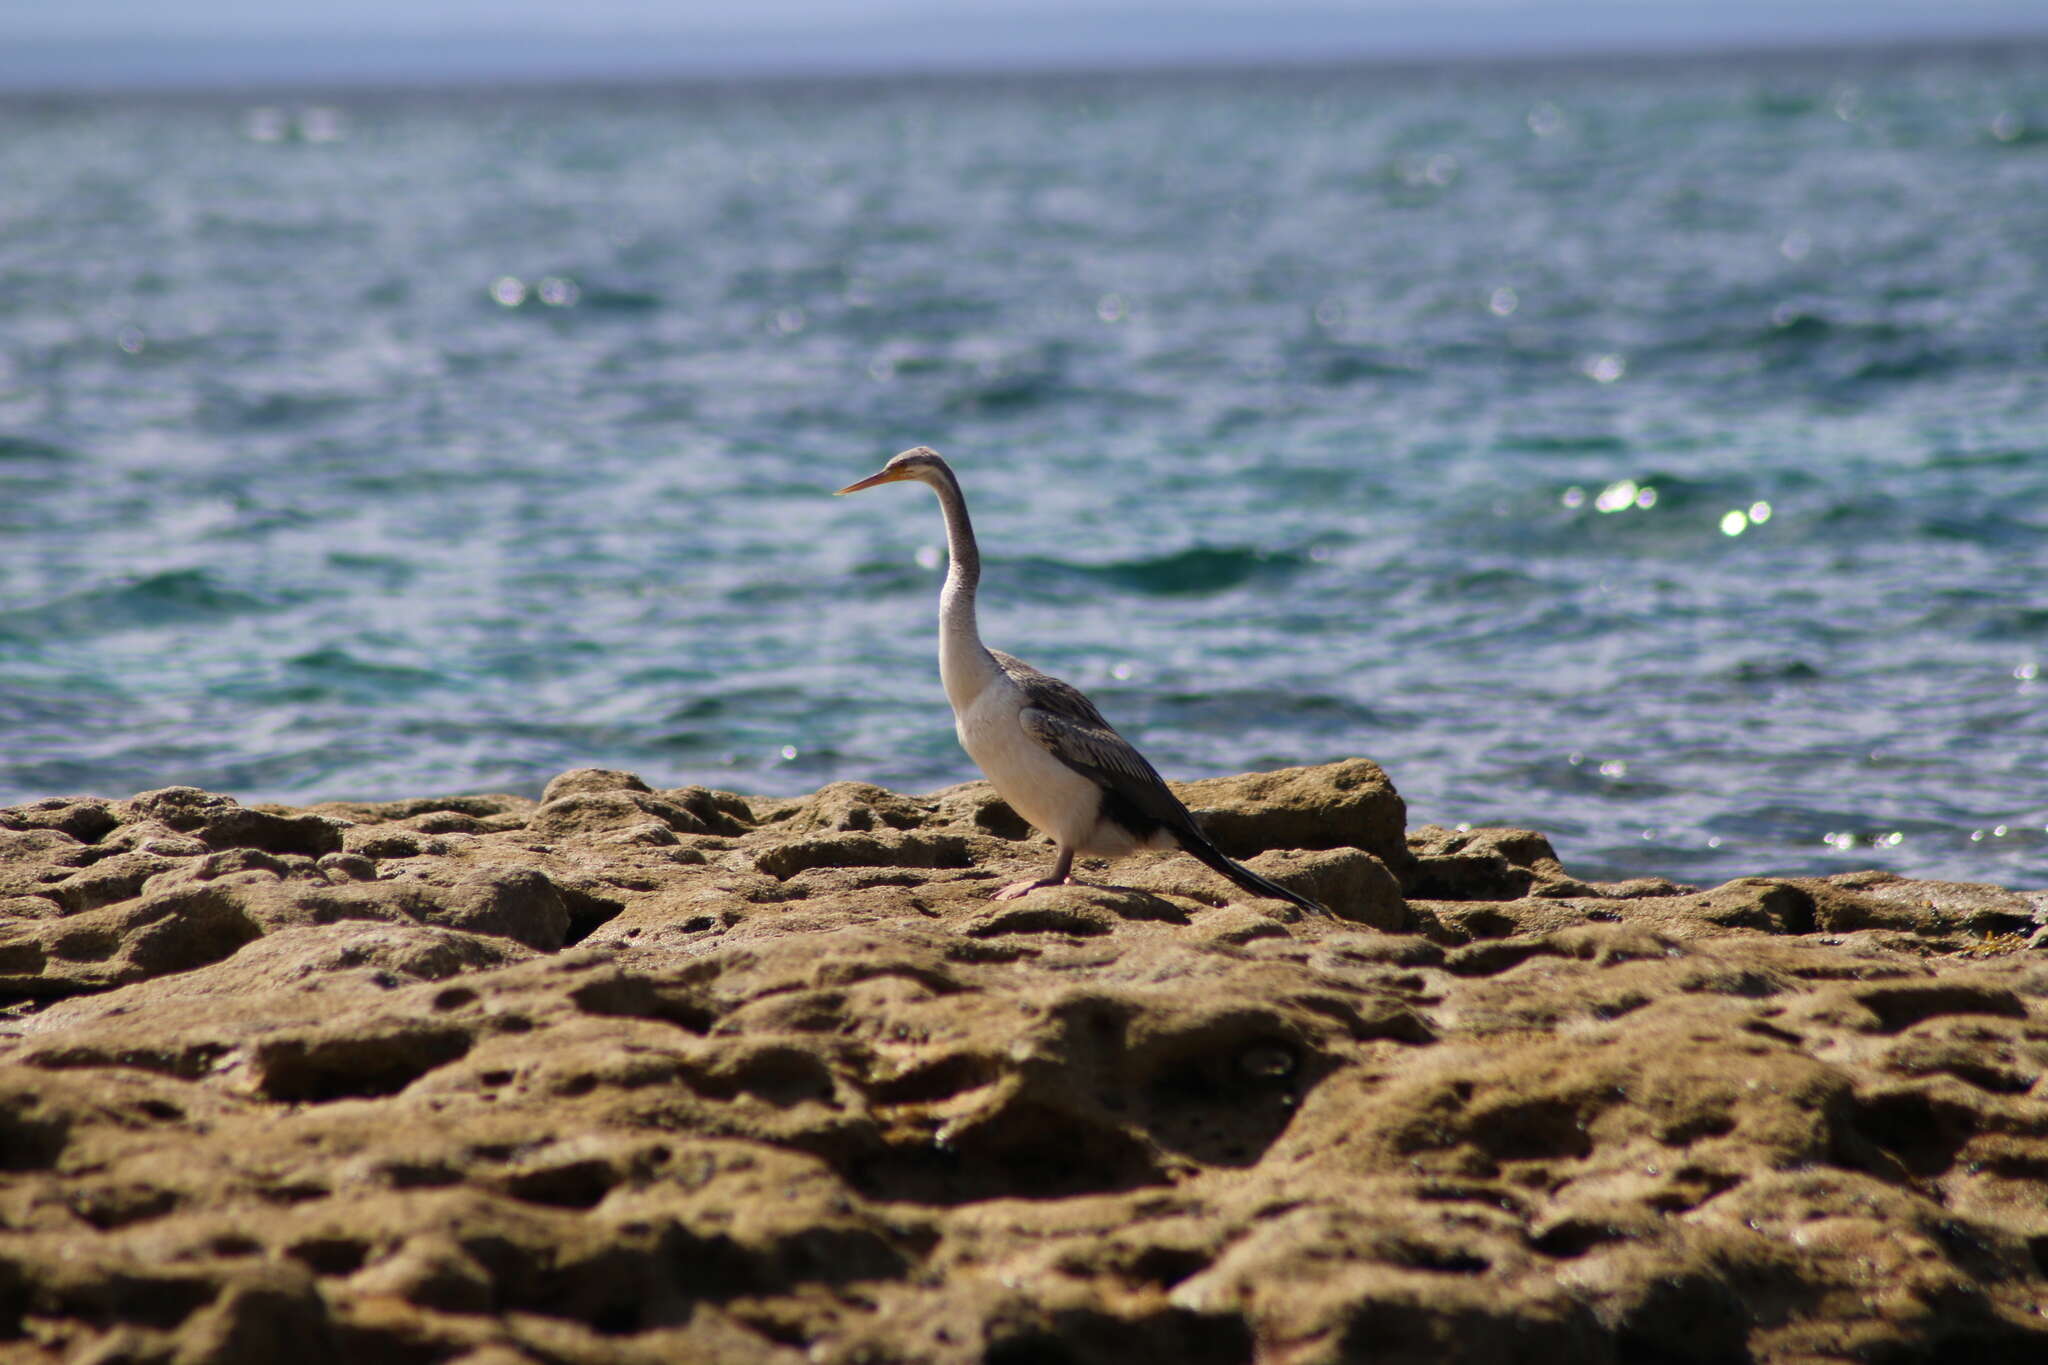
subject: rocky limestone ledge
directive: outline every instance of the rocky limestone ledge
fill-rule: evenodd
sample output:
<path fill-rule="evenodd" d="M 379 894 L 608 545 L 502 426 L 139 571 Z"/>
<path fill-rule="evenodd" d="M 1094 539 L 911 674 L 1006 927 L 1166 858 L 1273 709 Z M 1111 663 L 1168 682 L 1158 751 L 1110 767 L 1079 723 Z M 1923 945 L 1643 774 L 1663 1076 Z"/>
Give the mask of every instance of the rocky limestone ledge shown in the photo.
<path fill-rule="evenodd" d="M 2041 894 L 1887 878 L 1747 879 L 1703 892 L 1654 880 L 1600 886 L 1572 878 L 1532 831 L 1406 829 L 1401 801 L 1376 766 L 1356 761 L 1184 786 L 1226 848 L 1337 910 L 1332 922 L 1244 896 L 1182 855 L 1081 870 L 1095 882 L 994 904 L 991 888 L 1045 866 L 1050 853 L 979 783 L 918 797 L 843 782 L 796 801 L 650 786 L 625 772 L 565 773 L 539 803 L 500 796 L 258 809 L 190 788 L 0 810 L 0 1358 L 51 1362 L 1000 1362 L 1776 1362 L 2048 1359 L 2048 969 Z"/>

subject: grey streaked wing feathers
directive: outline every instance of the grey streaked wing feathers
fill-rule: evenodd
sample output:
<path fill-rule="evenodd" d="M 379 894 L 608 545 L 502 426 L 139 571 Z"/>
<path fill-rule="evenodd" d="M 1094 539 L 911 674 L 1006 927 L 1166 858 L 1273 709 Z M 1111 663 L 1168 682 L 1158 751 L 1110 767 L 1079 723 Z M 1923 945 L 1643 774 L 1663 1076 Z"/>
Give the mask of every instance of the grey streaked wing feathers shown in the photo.
<path fill-rule="evenodd" d="M 1041 672 L 1002 652 L 991 651 L 1007 675 L 1024 692 L 1025 706 L 1019 715 L 1023 729 L 1059 760 L 1123 798 L 1139 812 L 1176 832 L 1198 832 L 1188 812 L 1150 763 L 1104 719 L 1090 700 L 1074 686 Z"/>
<path fill-rule="evenodd" d="M 1118 797 L 1132 812 L 1171 831 L 1184 850 L 1237 885 L 1256 894 L 1289 902 L 1313 913 L 1328 916 L 1330 912 L 1318 903 L 1245 868 L 1218 850 L 1149 762 L 1108 724 L 1090 700 L 1070 684 L 1045 674 L 1004 653 L 991 650 L 994 659 L 1025 696 L 1019 718 L 1023 729 L 1060 761 Z"/>

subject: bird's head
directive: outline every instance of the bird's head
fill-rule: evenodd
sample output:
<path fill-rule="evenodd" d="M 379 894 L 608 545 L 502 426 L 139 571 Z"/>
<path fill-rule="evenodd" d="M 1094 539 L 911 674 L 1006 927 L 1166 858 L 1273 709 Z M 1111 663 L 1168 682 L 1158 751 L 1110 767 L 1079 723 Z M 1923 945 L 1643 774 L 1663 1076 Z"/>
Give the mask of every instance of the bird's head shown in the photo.
<path fill-rule="evenodd" d="M 877 473 L 836 491 L 837 496 L 888 483 L 902 481 L 919 481 L 936 486 L 949 472 L 945 463 L 936 452 L 927 447 L 920 446 L 905 451 L 895 456 Z"/>

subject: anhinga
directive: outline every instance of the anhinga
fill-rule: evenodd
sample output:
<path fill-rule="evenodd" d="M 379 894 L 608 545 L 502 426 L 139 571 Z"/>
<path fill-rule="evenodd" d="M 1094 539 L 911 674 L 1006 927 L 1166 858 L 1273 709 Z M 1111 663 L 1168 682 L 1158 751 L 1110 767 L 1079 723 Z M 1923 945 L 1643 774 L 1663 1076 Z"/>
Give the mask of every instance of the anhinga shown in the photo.
<path fill-rule="evenodd" d="M 894 457 L 877 474 L 838 490 L 840 495 L 891 482 L 921 481 L 936 492 L 945 519 L 950 563 L 940 599 L 940 675 L 954 713 L 958 740 L 1001 797 L 1025 820 L 1054 840 L 1058 858 L 1048 876 L 1003 887 L 995 898 L 1015 898 L 1038 888 L 1068 883 L 1076 855 L 1118 858 L 1140 848 L 1180 848 L 1255 896 L 1282 900 L 1316 914 L 1329 914 L 1321 905 L 1239 865 L 1216 848 L 1150 763 L 1113 728 L 1081 691 L 981 642 L 976 624 L 975 595 L 980 575 L 979 554 L 963 496 L 950 466 L 930 448 L 916 447 Z"/>

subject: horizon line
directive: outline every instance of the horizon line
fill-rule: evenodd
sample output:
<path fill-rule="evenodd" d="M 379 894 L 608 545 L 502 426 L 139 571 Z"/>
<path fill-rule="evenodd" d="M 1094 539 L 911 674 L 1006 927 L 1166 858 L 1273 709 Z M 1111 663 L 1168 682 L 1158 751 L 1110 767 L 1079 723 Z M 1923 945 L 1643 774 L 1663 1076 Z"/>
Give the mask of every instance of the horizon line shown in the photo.
<path fill-rule="evenodd" d="M 0 57 L 0 100 L 109 96 L 188 97 L 278 94 L 464 93 L 495 85 L 530 90 L 821 82 L 858 85 L 893 79 L 951 80 L 1406 70 L 1469 67 L 1523 67 L 1817 58 L 1832 55 L 1872 58 L 1928 52 L 2006 54 L 2014 44 L 2029 49 L 2048 47 L 2048 18 L 2039 25 L 1937 34 L 1912 31 L 1832 35 L 1735 33 L 1718 40 L 1664 39 L 1633 33 L 1608 42 L 1418 44 L 1374 51 L 1333 52 L 1327 40 L 1315 52 L 1278 49 L 1257 53 L 1191 51 L 1062 56 L 1033 52 L 1008 60 L 998 54 L 962 52 L 946 57 L 795 59 L 778 64 L 758 53 L 660 54 L 605 70 L 529 63 L 489 68 L 488 61 L 574 45 L 586 56 L 636 39 L 613 36 L 547 37 L 532 31 L 467 35 L 462 44 L 492 47 L 483 66 L 390 72 L 317 70 L 278 76 L 222 70 L 151 74 L 132 72 L 42 82 L 22 80 Z M 105 51 L 170 45 L 218 52 L 223 40 L 182 36 L 166 39 L 66 37 L 29 40 L 13 49 Z M 425 55 L 445 40 L 409 34 L 346 40 L 357 53 Z M 242 55 L 315 45 L 322 40 L 269 35 L 225 40 Z"/>

